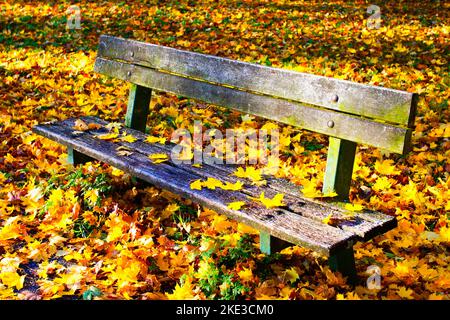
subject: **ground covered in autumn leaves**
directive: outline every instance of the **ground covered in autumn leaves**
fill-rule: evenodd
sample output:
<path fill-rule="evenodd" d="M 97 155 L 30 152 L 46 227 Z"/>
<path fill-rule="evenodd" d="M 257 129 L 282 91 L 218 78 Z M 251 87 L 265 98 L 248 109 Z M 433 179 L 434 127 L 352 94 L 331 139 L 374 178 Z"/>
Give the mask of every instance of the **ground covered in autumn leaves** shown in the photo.
<path fill-rule="evenodd" d="M 441 1 L 401 1 L 380 3 L 382 20 L 380 29 L 366 29 L 367 7 L 373 2 L 317 1 L 126 1 L 79 2 L 82 18 L 80 30 L 66 30 L 68 1 L 7 1 L 0 5 L 0 299 L 9 299 L 299 299 L 450 299 L 450 202 L 449 21 L 449 5 Z M 96 115 L 111 121 L 123 120 L 127 100 L 128 84 L 94 74 L 93 65 L 99 34 L 110 34 L 209 54 L 420 93 L 420 98 L 411 154 L 403 157 L 365 146 L 359 146 L 351 192 L 351 202 L 398 217 L 399 227 L 371 241 L 354 246 L 360 284 L 354 288 L 347 286 L 343 278 L 329 269 L 324 259 L 305 249 L 292 247 L 272 256 L 262 255 L 258 248 L 259 238 L 255 231 L 166 192 L 144 184 L 112 167 L 95 162 L 74 168 L 67 164 L 65 148 L 30 132 L 31 127 L 40 122 L 84 115 Z M 194 118 L 209 128 L 259 128 L 268 122 L 224 109 L 158 93 L 152 100 L 149 133 L 168 139 L 175 128 L 192 128 Z M 283 164 L 280 176 L 287 177 L 311 194 L 321 189 L 327 146 L 327 137 L 281 125 L 282 156 Z M 366 285 L 368 266 L 378 266 L 381 270 L 381 289 L 369 290 Z"/>

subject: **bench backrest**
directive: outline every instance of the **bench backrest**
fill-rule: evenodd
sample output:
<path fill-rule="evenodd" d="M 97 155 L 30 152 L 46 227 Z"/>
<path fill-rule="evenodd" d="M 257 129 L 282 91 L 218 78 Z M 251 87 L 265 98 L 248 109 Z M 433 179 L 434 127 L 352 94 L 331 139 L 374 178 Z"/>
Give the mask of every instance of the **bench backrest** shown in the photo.
<path fill-rule="evenodd" d="M 94 71 L 113 77 L 128 81 L 134 84 L 131 94 L 130 104 L 135 97 L 137 90 L 147 88 L 173 93 L 213 104 L 232 108 L 247 113 L 328 135 L 332 138 L 328 155 L 336 158 L 334 162 L 327 166 L 334 175 L 341 171 L 339 161 L 352 161 L 354 154 L 354 144 L 348 142 L 362 143 L 385 149 L 391 152 L 405 154 L 411 149 L 411 135 L 417 101 L 417 95 L 413 93 L 356 83 L 348 81 L 248 63 L 151 44 L 109 36 L 101 36 Z M 336 190 L 334 181 L 329 189 Z M 144 102 L 148 106 L 148 96 Z M 329 179 L 342 179 L 337 176 Z"/>

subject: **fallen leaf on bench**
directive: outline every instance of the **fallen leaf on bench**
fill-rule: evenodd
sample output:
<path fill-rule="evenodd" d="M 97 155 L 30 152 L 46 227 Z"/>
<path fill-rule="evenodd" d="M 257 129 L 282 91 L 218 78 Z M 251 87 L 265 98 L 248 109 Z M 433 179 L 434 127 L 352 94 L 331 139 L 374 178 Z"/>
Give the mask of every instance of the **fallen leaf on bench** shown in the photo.
<path fill-rule="evenodd" d="M 243 185 L 243 182 L 241 181 L 237 181 L 237 182 L 233 184 L 229 182 L 226 182 L 223 186 L 222 184 L 221 189 L 226 190 L 230 190 L 234 191 L 241 190 Z"/>
<path fill-rule="evenodd" d="M 74 126 L 72 128 L 78 131 L 85 131 L 89 130 L 89 126 L 82 120 L 78 119 L 76 120 L 75 121 Z"/>
<path fill-rule="evenodd" d="M 251 180 L 254 182 L 260 181 L 262 180 L 261 171 L 262 170 L 256 169 L 253 167 L 246 167 L 245 170 L 241 167 L 239 167 L 234 173 L 235 176 L 242 178 L 247 178 Z"/>
<path fill-rule="evenodd" d="M 332 213 L 330 213 L 327 217 L 322 220 L 323 223 L 326 224 L 331 225 Z"/>
<path fill-rule="evenodd" d="M 149 136 L 145 139 L 145 143 L 146 142 L 153 144 L 154 143 L 165 144 L 166 140 L 167 139 L 163 137 Z"/>
<path fill-rule="evenodd" d="M 168 156 L 165 154 L 152 154 L 147 157 L 151 160 L 152 160 L 152 162 L 156 164 L 161 163 L 167 161 L 168 161 Z"/>
<path fill-rule="evenodd" d="M 361 211 L 365 208 L 362 205 L 358 204 L 353 204 L 347 203 L 344 208 L 351 211 Z"/>
<path fill-rule="evenodd" d="M 285 206 L 284 202 L 283 204 L 284 194 L 277 193 L 272 199 L 268 198 L 265 197 L 265 193 L 263 192 L 262 191 L 259 198 L 249 197 L 249 198 L 260 202 L 265 205 L 268 209 L 275 207 Z"/>
<path fill-rule="evenodd" d="M 216 179 L 209 176 L 205 182 L 203 182 L 203 186 L 209 188 L 207 189 L 215 190 L 216 187 L 222 187 L 223 185 L 222 181 Z"/>
<path fill-rule="evenodd" d="M 112 140 L 117 138 L 118 137 L 118 133 L 110 133 L 106 134 L 96 135 L 95 137 L 102 140 Z"/>
<path fill-rule="evenodd" d="M 119 140 L 130 143 L 132 143 L 138 140 L 138 139 L 131 135 L 124 135 L 120 137 Z"/>
<path fill-rule="evenodd" d="M 329 198 L 336 197 L 338 194 L 335 192 L 327 192 L 329 193 L 325 193 L 321 196 L 324 198 Z"/>
<path fill-rule="evenodd" d="M 190 184 L 190 188 L 194 190 L 201 190 L 203 186 L 209 189 L 214 190 L 217 188 L 220 188 L 224 190 L 229 190 L 234 191 L 241 190 L 243 185 L 243 181 L 238 181 L 235 183 L 226 182 L 225 184 L 221 181 L 217 179 L 210 177 L 208 177 L 206 181 L 196 180 Z"/>
<path fill-rule="evenodd" d="M 131 150 L 123 146 L 121 146 L 116 149 L 118 155 L 123 156 L 128 156 L 134 153 L 132 152 L 131 151 Z"/>
<path fill-rule="evenodd" d="M 235 201 L 237 202 L 232 202 L 227 205 L 227 207 L 231 209 L 232 210 L 236 210 L 236 211 L 241 209 L 245 204 L 245 202 L 243 201 Z"/>
<path fill-rule="evenodd" d="M 196 180 L 190 184 L 190 188 L 193 190 L 201 190 L 203 185 L 201 181 L 202 180 Z"/>

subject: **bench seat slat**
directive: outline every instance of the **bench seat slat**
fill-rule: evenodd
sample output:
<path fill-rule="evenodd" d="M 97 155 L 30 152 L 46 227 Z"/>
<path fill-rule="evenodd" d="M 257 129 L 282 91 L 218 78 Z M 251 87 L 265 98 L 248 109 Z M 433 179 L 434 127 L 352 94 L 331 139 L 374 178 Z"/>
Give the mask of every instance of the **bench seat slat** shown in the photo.
<path fill-rule="evenodd" d="M 413 123 L 417 96 L 412 93 L 375 86 L 366 85 L 343 80 L 275 68 L 192 52 L 142 42 L 103 35 L 100 39 L 98 57 L 116 60 L 121 60 L 130 63 L 207 81 L 282 98 L 315 105 L 352 114 L 364 116 L 411 127 Z"/>
<path fill-rule="evenodd" d="M 324 224 L 318 220 L 331 211 L 321 210 L 326 208 L 308 201 L 301 205 L 300 211 L 322 213 L 316 217 L 295 213 L 295 203 L 299 200 L 287 194 L 285 200 L 288 204 L 288 208 L 269 210 L 260 206 L 250 206 L 242 211 L 234 211 L 227 208 L 228 203 L 234 201 L 244 201 L 248 203 L 254 203 L 248 199 L 248 195 L 258 196 L 261 190 L 265 190 L 267 196 L 273 196 L 277 191 L 262 187 L 245 187 L 245 191 L 200 190 L 191 190 L 189 186 L 191 182 L 197 179 L 204 179 L 208 176 L 216 176 L 223 181 L 237 181 L 231 176 L 227 176 L 213 167 L 205 165 L 203 170 L 185 164 L 177 165 L 170 162 L 155 165 L 147 158 L 147 154 L 170 152 L 169 146 L 157 145 L 152 145 L 138 141 L 134 143 L 104 141 L 93 137 L 96 131 L 84 133 L 78 136 L 74 136 L 72 127 L 74 123 L 74 119 L 56 123 L 39 125 L 32 128 L 35 132 L 82 152 L 93 158 L 103 161 L 130 173 L 142 179 L 180 195 L 191 199 L 203 205 L 256 228 L 268 232 L 281 239 L 313 249 L 325 255 L 333 254 L 336 250 L 344 248 L 350 241 L 362 238 L 356 234 L 358 226 L 345 228 L 345 222 L 341 224 L 342 229 Z M 363 227 L 365 234 L 369 235 L 371 228 L 379 230 L 382 226 L 360 218 L 358 224 Z M 120 145 L 125 145 L 135 152 L 129 157 L 117 156 L 115 149 Z M 141 140 L 146 136 L 136 130 L 124 129 Z M 84 117 L 83 121 L 105 124 L 105 121 L 90 117 Z M 294 204 L 290 207 L 290 201 Z"/>
<path fill-rule="evenodd" d="M 370 145 L 398 153 L 405 153 L 409 151 L 411 135 L 411 129 L 404 127 L 374 121 L 364 118 L 330 110 L 308 106 L 295 102 L 250 93 L 195 80 L 177 76 L 141 66 L 137 66 L 115 61 L 97 58 L 95 68 L 97 72 L 109 74 L 110 76 L 161 91 L 173 93 L 221 106 L 229 107 L 241 111 L 324 134 L 347 140 Z M 333 121 L 333 127 L 328 125 L 329 121 Z"/>
<path fill-rule="evenodd" d="M 286 194 L 284 198 L 288 210 L 293 212 L 318 221 L 322 221 L 326 217 L 331 214 L 336 221 L 336 226 L 342 229 L 353 233 L 358 236 L 359 240 L 367 241 L 376 236 L 396 227 L 397 223 L 394 217 L 370 210 L 366 210 L 362 212 L 352 212 L 343 208 L 339 207 L 339 202 L 333 205 L 324 201 L 320 201 L 304 197 L 298 186 L 284 179 L 274 178 L 269 177 L 267 186 L 261 187 L 255 186 L 248 184 L 243 192 L 253 197 L 258 197 L 264 191 L 266 196 L 272 198 L 278 193 Z M 180 164 L 176 165 L 187 171 L 207 177 L 212 177 L 227 182 L 234 183 L 238 180 L 247 180 L 233 176 L 234 171 L 237 169 L 237 165 L 223 164 L 207 164 L 203 163 L 201 168 L 196 168 L 189 164 Z M 157 152 L 170 155 L 173 144 L 165 145 L 155 144 L 151 145 L 143 142 L 147 135 L 125 127 L 123 130 L 139 139 L 138 141 L 131 143 L 122 142 L 122 144 L 133 149 L 137 148 L 146 155 Z M 92 117 L 83 117 L 82 119 L 88 123 L 92 122 L 106 125 L 108 122 L 104 120 Z"/>

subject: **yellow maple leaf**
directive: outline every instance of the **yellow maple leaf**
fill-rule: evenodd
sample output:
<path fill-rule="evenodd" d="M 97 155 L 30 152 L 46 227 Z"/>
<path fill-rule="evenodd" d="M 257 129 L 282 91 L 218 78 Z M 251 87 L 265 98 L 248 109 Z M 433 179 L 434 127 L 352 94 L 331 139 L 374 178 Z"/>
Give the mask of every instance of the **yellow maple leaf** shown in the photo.
<path fill-rule="evenodd" d="M 53 206 L 61 204 L 61 203 L 63 200 L 63 190 L 61 189 L 54 189 L 56 190 L 52 190 L 52 192 L 50 196 L 49 195 L 48 203 L 51 203 L 52 205 Z"/>
<path fill-rule="evenodd" d="M 16 217 L 11 217 L 7 219 L 3 227 L 0 228 L 0 241 L 5 240 L 12 239 L 20 237 L 25 234 L 26 234 L 26 228 L 21 222 L 18 216 L 14 216 Z"/>
<path fill-rule="evenodd" d="M 166 154 L 162 154 L 156 153 L 148 156 L 149 159 L 153 161 L 152 162 L 156 164 L 161 163 L 167 161 L 168 161 L 168 156 Z"/>
<path fill-rule="evenodd" d="M 389 190 L 392 185 L 388 177 L 383 176 L 378 178 L 377 179 L 375 183 L 372 187 L 373 190 L 378 191 Z"/>
<path fill-rule="evenodd" d="M 221 189 L 226 190 L 230 190 L 234 191 L 241 190 L 244 182 L 238 181 L 237 182 L 233 184 L 229 182 L 226 182 L 223 186 L 222 184 Z"/>
<path fill-rule="evenodd" d="M 253 181 L 254 182 L 260 181 L 262 180 L 261 171 L 262 170 L 256 169 L 253 167 L 249 166 L 244 169 L 245 168 L 239 167 L 234 173 L 234 175 L 241 178 L 247 178 Z"/>
<path fill-rule="evenodd" d="M 395 175 L 400 173 L 400 171 L 393 165 L 394 161 L 390 159 L 386 160 L 383 160 L 381 163 L 378 159 L 375 163 L 374 167 L 376 171 L 380 174 L 387 175 Z"/>
<path fill-rule="evenodd" d="M 102 140 L 113 140 L 117 138 L 118 137 L 118 133 L 109 133 L 105 134 L 97 135 L 95 137 Z"/>
<path fill-rule="evenodd" d="M 238 272 L 238 275 L 242 281 L 251 281 L 253 278 L 253 274 L 251 269 L 249 268 L 243 268 L 243 270 Z"/>
<path fill-rule="evenodd" d="M 365 208 L 362 205 L 358 204 L 353 204 L 347 203 L 344 208 L 347 210 L 349 210 L 353 212 L 357 211 L 361 211 Z"/>
<path fill-rule="evenodd" d="M 114 167 L 112 167 L 111 174 L 114 176 L 119 177 L 125 174 L 124 173 L 122 170 L 121 170 Z"/>
<path fill-rule="evenodd" d="M 91 189 L 87 191 L 86 191 L 84 195 L 84 199 L 92 206 L 96 205 L 97 202 L 99 197 L 99 193 L 97 189 Z"/>
<path fill-rule="evenodd" d="M 332 213 L 331 213 L 326 217 L 321 221 L 325 224 L 331 224 Z"/>
<path fill-rule="evenodd" d="M 125 135 L 125 134 L 119 138 L 119 140 L 130 143 L 132 143 L 138 140 L 138 139 L 131 135 Z"/>
<path fill-rule="evenodd" d="M 441 227 L 439 231 L 439 239 L 444 242 L 450 242 L 450 228 L 445 227 Z"/>
<path fill-rule="evenodd" d="M 15 287 L 19 290 L 23 288 L 24 278 L 25 280 L 25 275 L 21 276 L 16 272 L 8 271 L 4 272 L 0 272 L 0 281 L 5 285 L 9 287 Z"/>
<path fill-rule="evenodd" d="M 201 190 L 203 185 L 200 179 L 196 180 L 190 184 L 190 189 L 195 190 Z"/>
<path fill-rule="evenodd" d="M 407 289 L 404 287 L 400 287 L 400 288 L 397 293 L 401 298 L 408 299 L 414 299 L 413 295 L 412 297 L 413 291 L 411 289 Z"/>
<path fill-rule="evenodd" d="M 149 143 L 154 144 L 154 143 L 165 144 L 166 140 L 167 139 L 163 137 L 149 136 L 145 139 L 145 142 Z"/>
<path fill-rule="evenodd" d="M 302 182 L 303 187 L 301 190 L 302 194 L 306 197 L 311 198 L 321 197 L 322 195 L 322 193 L 318 190 L 317 189 L 317 185 L 315 181 L 304 181 L 306 182 Z"/>
<path fill-rule="evenodd" d="M 175 288 L 171 294 L 167 293 L 166 296 L 171 300 L 191 300 L 195 299 L 195 295 L 193 291 L 194 286 L 192 284 L 192 280 L 189 278 L 187 278 L 182 285 L 178 284 L 176 284 Z"/>
<path fill-rule="evenodd" d="M 299 275 L 297 271 L 296 271 L 294 267 L 291 268 L 286 270 L 285 271 L 285 279 L 289 281 L 290 283 L 294 283 L 299 277 Z"/>
<path fill-rule="evenodd" d="M 233 210 L 237 210 L 236 211 L 241 209 L 245 204 L 245 202 L 243 201 L 235 201 L 237 202 L 232 202 L 227 205 L 227 207 Z"/>
<path fill-rule="evenodd" d="M 206 181 L 203 182 L 203 186 L 213 190 L 215 190 L 216 187 L 222 187 L 223 183 L 221 181 L 211 177 L 208 177 Z"/>
<path fill-rule="evenodd" d="M 279 193 L 275 195 L 272 199 L 268 198 L 265 197 L 265 192 L 261 192 L 259 198 L 249 197 L 250 198 L 257 201 L 260 201 L 265 207 L 269 209 L 275 207 L 285 206 L 285 204 L 283 202 L 284 194 Z"/>

